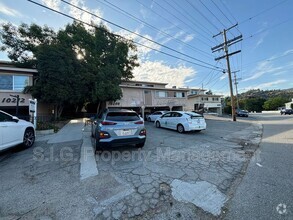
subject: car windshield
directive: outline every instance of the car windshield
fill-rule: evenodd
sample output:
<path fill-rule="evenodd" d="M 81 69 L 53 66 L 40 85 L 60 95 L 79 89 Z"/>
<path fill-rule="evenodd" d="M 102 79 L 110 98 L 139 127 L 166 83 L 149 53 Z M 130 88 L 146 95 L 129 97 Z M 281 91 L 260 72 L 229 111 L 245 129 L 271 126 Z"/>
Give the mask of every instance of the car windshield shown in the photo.
<path fill-rule="evenodd" d="M 106 120 L 113 121 L 135 121 L 140 120 L 139 116 L 134 112 L 109 112 L 106 117 Z"/>

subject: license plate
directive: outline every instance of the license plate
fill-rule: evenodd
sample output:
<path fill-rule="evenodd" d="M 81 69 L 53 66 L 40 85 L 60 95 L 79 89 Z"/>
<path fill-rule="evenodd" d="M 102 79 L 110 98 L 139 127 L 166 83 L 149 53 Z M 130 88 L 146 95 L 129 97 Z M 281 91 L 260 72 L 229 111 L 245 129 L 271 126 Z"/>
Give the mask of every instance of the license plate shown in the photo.
<path fill-rule="evenodd" d="M 130 130 L 122 130 L 121 132 L 121 136 L 127 136 L 132 135 L 132 130 L 128 129 Z"/>

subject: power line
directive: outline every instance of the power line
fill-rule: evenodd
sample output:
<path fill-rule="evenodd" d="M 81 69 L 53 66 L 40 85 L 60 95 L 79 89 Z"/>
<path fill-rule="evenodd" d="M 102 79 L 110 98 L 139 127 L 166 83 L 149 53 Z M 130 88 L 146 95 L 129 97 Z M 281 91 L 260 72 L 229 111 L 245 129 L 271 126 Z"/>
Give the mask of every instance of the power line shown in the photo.
<path fill-rule="evenodd" d="M 225 26 L 221 21 L 209 8 L 200 0 L 199 0 L 202 5 L 216 18 L 223 26 L 225 29 Z"/>
<path fill-rule="evenodd" d="M 192 27 L 183 20 L 177 16 L 173 14 L 173 13 L 166 9 L 166 7 L 164 7 L 157 2 L 156 1 L 152 1 L 157 5 L 163 10 L 164 10 L 174 17 L 181 22 L 194 31 L 200 35 L 204 36 L 202 34 L 197 32 L 197 30 Z M 211 43 L 213 43 L 212 41 L 208 39 Z M 206 44 L 209 46 L 211 45 Z"/>
<path fill-rule="evenodd" d="M 176 2 L 176 0 L 170 0 L 179 8 L 186 14 L 191 18 L 190 20 L 194 19 L 196 22 L 196 20 L 186 9 Z M 198 21 L 198 25 L 199 25 L 204 29 L 206 30 L 205 34 L 206 33 L 211 36 L 214 34 L 210 31 L 210 30 L 200 23 Z"/>
<path fill-rule="evenodd" d="M 192 23 L 194 25 L 207 34 L 211 36 L 213 35 L 212 32 L 209 33 L 200 26 L 198 25 L 201 23 L 196 23 L 194 22 L 190 19 L 183 13 L 175 7 L 168 2 L 169 1 L 164 0 L 163 1 L 176 11 L 180 14 L 186 19 Z M 177 3 L 173 1 L 173 3 L 175 3 L 177 7 L 181 7 L 181 6 L 177 4 Z M 186 14 L 186 11 L 185 12 Z"/>
<path fill-rule="evenodd" d="M 187 0 L 185 1 L 188 2 L 189 5 L 194 9 L 203 17 L 217 30 L 219 31 L 221 30 L 217 28 L 204 14 L 199 10 L 191 3 Z"/>
<path fill-rule="evenodd" d="M 219 71 L 219 67 L 214 66 L 214 68 L 213 68 L 206 66 L 181 58 L 178 57 L 168 53 L 155 49 L 145 45 L 138 42 L 132 41 L 134 43 L 147 48 L 158 52 L 166 55 L 183 61 L 199 66 L 209 69 L 211 69 Z M 32 0 L 26 0 L 41 7 L 45 8 L 54 12 L 61 15 L 79 22 L 85 24 L 94 28 L 98 28 L 95 25 L 85 22 L 79 19 L 73 17 L 67 14 L 61 12 L 54 9 L 41 4 L 36 2 Z M 114 36 L 125 39 L 125 40 L 129 41 L 129 40 L 122 36 L 116 34 L 110 33 Z M 102 28 L 101 30 L 103 30 Z"/>
<path fill-rule="evenodd" d="M 211 1 L 222 14 L 223 16 L 224 14 L 224 16 L 231 24 L 232 25 L 236 22 L 232 22 L 220 8 L 213 0 L 211 0 Z"/>
<path fill-rule="evenodd" d="M 267 12 L 268 11 L 269 11 L 278 6 L 286 2 L 287 1 L 289 0 L 284 0 L 274 5 L 273 6 L 262 11 L 253 16 L 246 19 L 240 22 L 239 24 L 242 24 L 250 20 L 251 20 L 256 17 L 262 14 Z"/>
<path fill-rule="evenodd" d="M 220 1 L 226 10 L 231 16 L 235 21 L 237 24 L 237 20 L 233 15 L 229 9 L 223 1 Z M 212 1 L 214 0 L 210 0 Z M 232 22 L 232 24 L 233 24 L 233 23 Z"/>
<path fill-rule="evenodd" d="M 122 13 L 127 16 L 155 30 L 173 39 L 178 42 L 178 43 L 183 44 L 187 46 L 195 51 L 200 52 L 203 54 L 210 56 L 208 57 L 212 57 L 210 54 L 191 45 L 165 32 L 150 24 L 133 15 L 130 13 L 115 5 L 106 0 L 103 0 L 109 4 L 110 5 L 105 4 L 103 1 L 99 0 L 96 1 L 102 2 L 101 3 L 106 5 L 114 10 L 119 11 L 117 12 Z"/>
<path fill-rule="evenodd" d="M 285 23 L 289 22 L 292 18 L 288 18 L 288 19 L 279 23 L 277 23 L 277 24 L 265 29 L 259 31 L 253 34 L 252 34 L 249 36 L 243 39 L 244 40 L 246 40 L 250 38 L 254 37 L 254 36 L 264 32 L 270 29 L 272 29 L 276 27 Z"/>
<path fill-rule="evenodd" d="M 163 16 L 159 13 L 158 13 L 154 10 L 153 9 L 148 7 L 144 4 L 138 0 L 136 0 L 139 4 L 150 11 L 154 14 L 158 16 L 173 26 L 183 31 L 188 34 L 190 34 L 190 33 L 184 30 L 179 26 L 171 22 L 170 20 Z M 209 47 L 210 47 L 210 45 L 199 38 L 196 39 L 198 40 L 202 43 Z M 204 38 L 213 43 L 211 40 L 204 37 Z M 200 32 L 199 35 L 201 35 Z"/>
<path fill-rule="evenodd" d="M 226 15 L 216 3 L 212 0 L 211 1 L 216 7 L 224 16 L 232 25 L 234 24 L 228 17 L 227 15 L 226 17 Z M 226 9 L 230 15 L 232 15 L 233 18 L 236 22 L 237 24 L 237 20 L 235 18 L 229 10 L 227 7 Z M 241 34 L 240 30 L 236 27 L 236 28 L 240 34 Z M 222 3 L 224 6 L 224 7 L 226 6 Z"/>
<path fill-rule="evenodd" d="M 184 56 L 185 56 L 193 60 L 195 60 L 202 63 L 213 67 L 216 68 L 215 66 L 206 62 L 193 57 L 181 52 L 167 46 L 157 42 L 151 39 L 144 36 L 119 25 L 118 25 L 115 23 L 101 17 L 84 9 L 77 6 L 71 3 L 64 0 L 60 0 L 63 2 L 71 6 L 89 14 L 102 20 L 106 22 L 124 30 L 140 37 L 158 45 L 172 51 Z M 31 0 L 27 0 L 29 1 Z"/>

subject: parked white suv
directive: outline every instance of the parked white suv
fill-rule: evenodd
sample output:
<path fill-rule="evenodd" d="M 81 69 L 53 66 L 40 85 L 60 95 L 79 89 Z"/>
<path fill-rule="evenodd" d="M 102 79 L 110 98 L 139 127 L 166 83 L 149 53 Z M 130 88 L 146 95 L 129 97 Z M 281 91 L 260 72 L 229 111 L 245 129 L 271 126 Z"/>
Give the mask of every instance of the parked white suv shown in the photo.
<path fill-rule="evenodd" d="M 0 110 L 0 151 L 16 145 L 21 144 L 26 148 L 30 147 L 34 144 L 35 138 L 35 132 L 34 125 L 31 123 L 24 120 L 19 119 L 16 117 L 4 112 Z"/>

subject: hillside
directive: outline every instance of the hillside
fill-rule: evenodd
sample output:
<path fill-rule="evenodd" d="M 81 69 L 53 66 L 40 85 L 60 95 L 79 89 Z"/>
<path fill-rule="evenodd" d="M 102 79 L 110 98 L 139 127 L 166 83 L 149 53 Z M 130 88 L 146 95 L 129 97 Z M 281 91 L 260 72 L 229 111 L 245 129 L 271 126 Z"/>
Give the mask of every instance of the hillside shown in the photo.
<path fill-rule="evenodd" d="M 238 97 L 241 99 L 258 98 L 262 98 L 267 99 L 275 97 L 282 97 L 290 99 L 293 98 L 293 88 L 289 88 L 291 89 L 277 90 L 259 90 L 261 89 L 250 90 L 244 93 L 239 94 Z"/>

